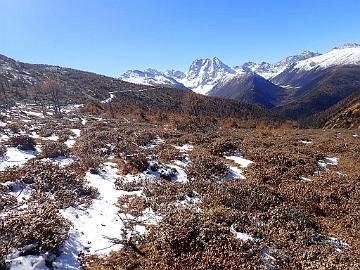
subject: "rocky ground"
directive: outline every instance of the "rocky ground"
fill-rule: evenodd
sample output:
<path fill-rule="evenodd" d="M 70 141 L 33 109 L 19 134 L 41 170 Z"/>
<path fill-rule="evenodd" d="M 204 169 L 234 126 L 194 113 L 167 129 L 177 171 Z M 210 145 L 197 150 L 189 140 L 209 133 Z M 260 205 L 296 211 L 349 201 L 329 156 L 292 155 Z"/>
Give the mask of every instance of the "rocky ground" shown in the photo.
<path fill-rule="evenodd" d="M 136 120 L 126 117 L 119 119 L 105 119 L 81 112 L 81 105 L 64 107 L 62 119 L 55 119 L 49 110 L 45 116 L 37 105 L 16 104 L 13 108 L 1 111 L 0 119 L 0 269 L 283 269 L 360 269 L 360 227 L 358 220 L 360 213 L 360 148 L 357 130 L 330 130 L 257 127 L 250 129 L 231 127 L 192 128 Z"/>

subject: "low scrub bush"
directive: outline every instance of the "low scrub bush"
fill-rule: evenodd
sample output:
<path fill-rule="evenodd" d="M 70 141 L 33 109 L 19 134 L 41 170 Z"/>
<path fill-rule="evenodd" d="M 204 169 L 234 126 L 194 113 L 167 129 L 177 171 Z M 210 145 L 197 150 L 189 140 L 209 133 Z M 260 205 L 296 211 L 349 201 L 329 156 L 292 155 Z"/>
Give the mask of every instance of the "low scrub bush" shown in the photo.
<path fill-rule="evenodd" d="M 73 206 L 84 203 L 89 203 L 91 199 L 97 195 L 97 190 L 91 187 L 86 186 L 84 178 L 79 178 L 76 173 L 64 168 L 62 168 L 50 162 L 35 161 L 27 165 L 25 174 L 22 176 L 21 181 L 29 185 L 38 192 L 32 195 L 31 199 L 36 200 L 42 197 L 43 194 L 52 194 L 56 205 L 62 208 Z"/>
<path fill-rule="evenodd" d="M 8 143 L 11 147 L 16 147 L 21 150 L 28 150 L 35 151 L 36 142 L 35 141 L 33 138 L 26 135 L 21 135 L 19 136 L 11 137 Z"/>
<path fill-rule="evenodd" d="M 7 151 L 6 146 L 0 143 L 0 158 L 5 155 Z"/>
<path fill-rule="evenodd" d="M 34 204 L 30 204 L 26 210 L 18 211 L 11 211 L 0 217 L 1 221 L 0 230 L 0 260 L 4 261 L 4 256 L 14 250 L 19 250 L 21 255 L 36 255 L 41 253 L 50 252 L 58 255 L 61 244 L 67 239 L 68 235 L 69 225 L 63 217 L 61 216 L 56 208 L 50 204 L 44 204 L 40 205 Z"/>
<path fill-rule="evenodd" d="M 61 156 L 62 156 L 66 157 L 70 155 L 70 150 L 64 143 L 56 142 L 47 142 L 42 148 L 41 157 L 44 158 L 55 158 Z"/>
<path fill-rule="evenodd" d="M 229 173 L 229 169 L 222 160 L 216 157 L 210 156 L 211 157 L 197 156 L 193 158 L 192 157 L 192 161 L 186 169 L 188 177 L 188 179 L 195 180 L 203 180 L 208 181 L 221 180 Z"/>
<path fill-rule="evenodd" d="M 119 167 L 123 174 L 136 174 L 140 172 L 146 171 L 149 165 L 149 163 L 145 155 L 140 153 L 135 153 L 132 155 L 128 155 L 124 157 L 125 158 L 118 163 Z"/>

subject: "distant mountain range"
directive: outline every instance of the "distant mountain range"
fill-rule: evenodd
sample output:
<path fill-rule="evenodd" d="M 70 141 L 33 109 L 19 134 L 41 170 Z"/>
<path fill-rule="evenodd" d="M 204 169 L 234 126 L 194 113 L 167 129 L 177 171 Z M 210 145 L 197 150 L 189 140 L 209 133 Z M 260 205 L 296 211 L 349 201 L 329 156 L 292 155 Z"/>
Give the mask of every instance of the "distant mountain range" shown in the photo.
<path fill-rule="evenodd" d="M 303 86 L 304 82 L 309 80 L 309 73 L 317 73 L 330 67 L 344 65 L 360 65 L 360 44 L 347 44 L 340 47 L 337 47 L 324 54 L 305 51 L 297 55 L 290 56 L 278 62 L 272 64 L 264 62 L 259 64 L 252 62 L 245 63 L 239 66 L 231 67 L 225 64 L 217 57 L 195 60 L 190 66 L 187 73 L 180 71 L 170 70 L 163 72 L 152 69 L 148 69 L 144 71 L 134 70 L 130 70 L 123 74 L 120 79 L 134 83 L 153 85 L 164 85 L 177 87 L 181 87 L 185 86 L 195 92 L 202 94 L 207 94 L 219 83 L 224 85 L 225 82 L 238 77 L 240 80 L 244 77 L 254 76 L 256 74 L 268 80 L 281 87 L 296 87 Z"/>
<path fill-rule="evenodd" d="M 355 92 L 360 91 L 360 83 L 358 86 L 358 80 L 360 76 L 360 44 L 354 43 L 336 47 L 323 54 L 307 51 L 291 56 L 272 64 L 264 62 L 260 64 L 249 62 L 234 67 L 230 67 L 217 58 L 195 60 L 186 73 L 174 70 L 162 72 L 151 69 L 143 72 L 139 71 L 128 71 L 120 78 L 129 82 L 153 85 L 166 85 L 172 87 L 185 87 L 199 94 L 239 100 L 260 105 L 266 108 L 283 113 L 288 117 L 298 119 L 326 109 Z M 343 67 L 352 66 L 351 71 Z M 343 83 L 338 82 L 343 79 Z M 337 91 L 341 88 L 342 92 Z"/>
<path fill-rule="evenodd" d="M 236 110 L 236 106 L 247 107 L 249 112 L 257 112 L 252 115 L 265 115 L 267 111 L 272 119 L 276 115 L 281 115 L 285 118 L 325 124 L 329 120 L 328 126 L 337 121 L 328 117 L 335 117 L 335 112 L 339 115 L 339 119 L 346 120 L 346 115 L 352 115 L 351 128 L 358 123 L 357 103 L 348 110 L 345 105 L 352 103 L 352 99 L 358 98 L 360 91 L 360 44 L 348 44 L 343 46 L 334 48 L 326 53 L 322 54 L 305 51 L 297 55 L 288 57 L 274 64 L 264 63 L 259 64 L 248 62 L 240 66 L 230 67 L 217 58 L 195 60 L 186 73 L 175 70 L 169 70 L 162 72 L 152 69 L 141 71 L 128 71 L 119 78 L 113 78 L 93 73 L 56 66 L 22 63 L 0 54 L 0 105 L 25 100 L 36 101 L 39 84 L 52 78 L 60 82 L 65 92 L 63 103 L 82 103 L 89 100 L 100 102 L 110 98 L 125 108 L 132 111 L 141 110 L 156 112 L 176 111 L 180 113 L 196 114 L 200 110 L 202 115 L 214 115 L 219 116 L 224 110 L 210 106 L 224 106 L 227 115 L 240 116 L 245 110 Z M 196 99 L 198 104 L 206 104 L 209 108 L 196 109 L 195 103 L 191 102 L 191 98 Z M 230 99 L 235 100 L 229 102 L 224 99 Z M 256 105 L 262 106 L 265 110 L 261 109 Z"/>

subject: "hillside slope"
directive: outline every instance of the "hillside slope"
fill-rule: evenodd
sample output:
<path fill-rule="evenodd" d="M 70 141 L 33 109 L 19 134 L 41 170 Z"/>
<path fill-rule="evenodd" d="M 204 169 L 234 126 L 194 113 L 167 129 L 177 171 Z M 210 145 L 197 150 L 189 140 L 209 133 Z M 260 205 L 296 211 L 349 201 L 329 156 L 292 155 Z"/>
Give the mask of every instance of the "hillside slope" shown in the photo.
<path fill-rule="evenodd" d="M 4 96 L 8 101 L 12 102 L 24 100 L 33 100 L 37 93 L 40 85 L 50 79 L 56 80 L 62 87 L 65 97 L 63 101 L 68 103 L 75 102 L 82 102 L 87 99 L 100 100 L 104 100 L 110 97 L 110 92 L 120 91 L 129 89 L 138 90 L 145 88 L 152 88 L 148 86 L 137 85 L 109 77 L 93 73 L 62 67 L 38 64 L 31 64 L 19 62 L 0 54 L 0 83 L 5 90 L 5 94 L 0 96 L 0 102 L 4 103 Z"/>
<path fill-rule="evenodd" d="M 334 48 L 328 52 L 323 54 L 319 55 L 296 62 L 292 65 L 289 66 L 276 76 L 271 79 L 274 83 L 280 85 L 289 85 L 295 87 L 302 87 L 310 83 L 318 78 L 324 74 L 327 69 L 334 67 L 341 67 L 349 65 L 360 65 L 360 44 L 346 44 L 339 47 Z"/>
<path fill-rule="evenodd" d="M 342 66 L 340 67 L 334 67 L 327 69 L 323 75 L 306 86 L 295 90 L 292 95 L 286 98 L 275 110 L 288 117 L 296 119 L 304 118 L 319 112 L 324 111 L 343 99 L 347 98 L 349 96 L 360 92 L 360 66 Z"/>
<path fill-rule="evenodd" d="M 246 103 L 239 101 L 219 98 L 200 95 L 190 91 L 184 91 L 180 89 L 159 87 L 140 91 L 123 91 L 115 93 L 114 97 L 110 103 L 104 103 L 92 101 L 88 101 L 85 105 L 85 109 L 89 112 L 94 111 L 98 114 L 108 113 L 117 114 L 141 114 L 145 116 L 155 116 L 165 118 L 169 115 L 183 115 L 193 117 L 235 118 L 248 121 L 253 123 L 266 122 L 281 122 L 282 118 L 278 115 L 256 105 Z"/>
<path fill-rule="evenodd" d="M 242 102 L 202 96 L 186 90 L 178 88 L 135 84 L 93 73 L 53 66 L 22 63 L 0 55 L 0 105 L 12 105 L 16 102 L 26 101 L 32 103 L 39 103 L 39 93 L 43 91 L 42 85 L 50 80 L 55 80 L 61 94 L 59 97 L 61 105 L 86 103 L 88 109 L 93 110 L 100 114 L 106 112 L 127 114 L 138 113 L 157 115 L 169 113 L 193 116 L 207 116 L 223 118 L 230 117 L 249 120 L 263 121 L 276 120 L 276 115 L 257 106 L 246 104 Z M 46 96 L 40 97 L 48 99 L 47 105 L 51 104 L 52 97 Z M 48 89 L 44 90 L 53 91 Z"/>
<path fill-rule="evenodd" d="M 329 128 L 333 129 L 336 128 L 342 128 L 353 129 L 360 128 L 360 93 L 356 93 L 352 95 L 337 103 L 333 106 L 326 110 L 301 121 L 303 125 L 309 127 L 309 126 L 317 128 Z"/>
<path fill-rule="evenodd" d="M 215 85 L 213 89 L 208 93 L 209 96 L 213 96 L 227 98 L 247 102 L 253 104 L 258 104 L 266 108 L 272 108 L 286 95 L 286 91 L 282 88 L 274 84 L 260 76 L 254 73 L 247 73 L 243 76 L 237 76 L 224 82 L 223 84 L 219 84 Z"/>

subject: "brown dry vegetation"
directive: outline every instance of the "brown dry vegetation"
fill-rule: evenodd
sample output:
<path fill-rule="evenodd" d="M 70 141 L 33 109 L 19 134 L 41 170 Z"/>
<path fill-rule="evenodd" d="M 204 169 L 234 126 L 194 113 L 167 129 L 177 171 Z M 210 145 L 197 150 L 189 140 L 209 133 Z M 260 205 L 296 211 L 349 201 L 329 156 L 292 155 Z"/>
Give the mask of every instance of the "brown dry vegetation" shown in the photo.
<path fill-rule="evenodd" d="M 34 139 L 28 136 L 24 135 L 20 135 L 18 136 L 10 137 L 9 146 L 14 147 L 16 147 L 21 150 L 29 150 L 34 151 L 35 149 L 36 143 Z"/>
<path fill-rule="evenodd" d="M 118 188 L 130 191 L 143 189 L 147 201 L 137 201 L 133 210 L 125 209 L 129 213 L 138 212 L 137 208 L 146 205 L 161 214 L 163 218 L 158 226 L 148 228 L 150 233 L 143 239 L 129 239 L 122 249 L 105 258 L 93 256 L 85 257 L 83 263 L 86 269 L 269 269 L 359 269 L 360 239 L 357 218 L 360 214 L 359 156 L 360 150 L 357 138 L 353 137 L 351 131 L 307 130 L 260 127 L 256 129 L 220 129 L 216 132 L 195 133 L 169 130 L 148 126 L 147 130 L 156 133 L 165 140 L 164 146 L 160 145 L 146 150 L 147 158 L 154 155 L 165 162 L 178 159 L 181 152 L 170 150 L 170 144 L 192 143 L 195 149 L 189 153 L 190 163 L 186 169 L 189 181 L 185 183 L 167 181 L 126 183 L 119 180 Z M 237 165 L 222 157 L 234 151 L 240 151 L 246 158 L 255 162 L 251 167 L 244 169 L 245 180 L 222 181 L 228 170 L 227 164 Z M 334 156 L 339 158 L 339 164 L 335 166 L 328 165 L 328 171 L 321 171 L 317 163 L 321 158 Z M 235 238 L 230 229 L 231 225 L 236 231 L 248 233 L 258 240 L 245 242 Z M 195 191 L 201 200 L 199 204 L 180 206 L 187 196 L 194 196 Z M 131 140 L 134 128 L 122 127 L 122 142 Z M 334 236 L 350 246 L 342 246 L 341 242 L 331 242 L 328 237 Z M 120 203 L 127 206 L 135 203 L 131 197 Z M 303 144 L 301 140 L 312 140 L 313 144 Z M 336 251 L 337 244 L 344 249 L 340 252 Z M 313 181 L 303 181 L 300 177 L 309 178 Z"/>
<path fill-rule="evenodd" d="M 0 226 L 0 256 L 7 254 L 14 248 L 24 249 L 20 252 L 25 255 L 37 254 L 48 251 L 58 254 L 59 247 L 67 237 L 68 225 L 66 221 L 60 215 L 55 207 L 50 204 L 30 204 L 28 209 L 19 211 L 10 211 L 2 221 L 2 226 Z"/>
<path fill-rule="evenodd" d="M 5 146 L 6 145 L 0 144 L 0 157 L 5 155 L 7 150 Z"/>
<path fill-rule="evenodd" d="M 65 157 L 69 156 L 70 152 L 70 150 L 65 144 L 58 142 L 48 142 L 42 147 L 41 158 L 55 158 L 61 156 Z"/>
<path fill-rule="evenodd" d="M 86 172 L 100 173 L 102 163 L 108 161 L 117 162 L 120 174 L 158 173 L 159 177 L 155 182 L 144 179 L 128 182 L 125 177 L 119 177 L 116 185 L 119 190 L 134 191 L 143 191 L 144 197 L 132 196 L 122 196 L 118 202 L 119 212 L 135 218 L 126 221 L 126 229 L 133 230 L 135 225 L 145 225 L 149 232 L 143 238 L 133 234 L 122 242 L 124 247 L 106 257 L 88 256 L 83 257 L 84 269 L 358 269 L 360 265 L 360 239 L 358 218 L 360 214 L 360 177 L 359 172 L 360 146 L 352 131 L 342 130 L 309 130 L 296 129 L 285 125 L 276 128 L 262 124 L 253 129 L 245 129 L 218 120 L 215 124 L 210 117 L 205 122 L 187 128 L 169 122 L 164 125 L 148 123 L 125 123 L 120 120 L 92 121 L 84 128 L 74 147 L 69 150 L 59 143 L 40 141 L 44 154 L 23 167 L 8 169 L 0 173 L 0 182 L 10 181 L 25 183 L 35 190 L 28 202 L 57 209 L 91 202 L 97 191 L 87 187 L 83 180 Z M 233 162 L 223 157 L 238 151 L 247 158 L 255 163 L 251 166 L 243 169 L 246 180 L 223 180 L 229 171 L 228 165 L 238 166 Z M 57 226 L 33 242 L 47 241 L 44 249 L 34 248 L 33 253 L 46 250 L 55 252 L 64 239 L 68 226 L 60 220 L 62 231 Z M 172 181 L 168 164 L 185 159 L 192 161 L 184 168 L 189 182 L 183 183 Z M 60 151 L 62 155 L 74 155 L 80 160 L 65 168 L 42 162 L 40 158 L 57 156 Z M 0 246 L 7 252 L 9 248 L 22 248 L 27 242 L 21 242 L 17 245 L 8 239 L 17 237 L 30 238 L 1 225 L 0 229 L 10 232 L 8 238 L 1 238 Z M 148 206 L 163 218 L 157 226 L 147 225 L 137 219 Z M 4 190 L 0 190 L 0 210 L 19 206 L 19 202 Z M 328 171 L 321 170 L 317 162 L 324 157 L 339 157 L 339 165 L 328 165 Z M 77 128 L 66 123 L 52 126 L 52 132 L 66 140 L 73 135 L 66 131 L 60 136 L 62 127 Z M 245 241 L 236 238 L 231 229 L 251 235 L 255 241 Z M 30 225 L 17 215 L 10 219 L 26 228 Z M 192 151 L 182 152 L 174 147 L 189 144 L 194 146 Z M 42 213 L 40 207 L 39 212 L 24 213 L 29 219 L 29 223 Z M 350 246 L 342 246 L 341 242 L 331 242 L 328 237 L 335 237 Z M 50 224 L 50 220 L 43 220 L 36 224 Z M 48 242 L 49 235 L 59 236 Z M 341 252 L 336 251 L 336 244 L 342 248 Z M 311 179 L 307 182 L 300 177 Z M 311 140 L 311 144 L 301 143 Z M 52 215 L 57 218 L 55 209 Z M 51 196 L 50 204 L 46 203 Z"/>

